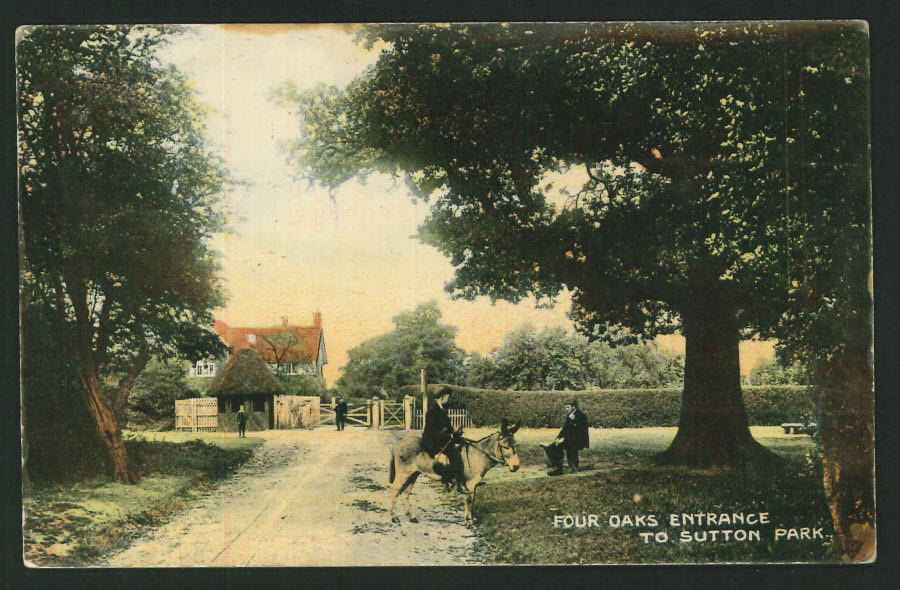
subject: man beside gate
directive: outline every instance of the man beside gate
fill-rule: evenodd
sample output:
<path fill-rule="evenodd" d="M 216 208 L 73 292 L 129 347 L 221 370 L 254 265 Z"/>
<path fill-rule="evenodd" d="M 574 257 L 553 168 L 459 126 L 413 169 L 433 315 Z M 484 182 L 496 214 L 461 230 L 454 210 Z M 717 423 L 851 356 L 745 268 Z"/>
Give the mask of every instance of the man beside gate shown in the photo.
<path fill-rule="evenodd" d="M 342 398 L 341 398 L 335 408 L 335 419 L 336 429 L 339 431 L 343 431 L 345 426 L 346 418 L 348 411 L 348 405 L 346 401 Z"/>

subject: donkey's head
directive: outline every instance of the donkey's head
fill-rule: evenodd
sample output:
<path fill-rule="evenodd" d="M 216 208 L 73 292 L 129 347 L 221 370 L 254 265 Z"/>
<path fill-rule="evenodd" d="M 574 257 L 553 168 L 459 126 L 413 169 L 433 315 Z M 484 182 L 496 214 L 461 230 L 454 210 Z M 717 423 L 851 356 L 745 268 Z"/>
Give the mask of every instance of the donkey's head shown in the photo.
<path fill-rule="evenodd" d="M 520 466 L 516 443 L 513 435 L 521 427 L 521 421 L 517 422 L 514 426 L 509 427 L 505 418 L 501 424 L 501 429 L 498 438 L 498 447 L 499 453 L 503 458 L 505 463 L 511 472 L 517 471 Z"/>

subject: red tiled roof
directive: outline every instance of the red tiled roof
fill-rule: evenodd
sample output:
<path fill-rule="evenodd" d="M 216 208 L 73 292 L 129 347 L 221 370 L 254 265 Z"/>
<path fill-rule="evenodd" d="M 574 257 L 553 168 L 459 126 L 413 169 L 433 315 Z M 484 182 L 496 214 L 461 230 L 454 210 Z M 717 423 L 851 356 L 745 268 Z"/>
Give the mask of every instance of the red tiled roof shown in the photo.
<path fill-rule="evenodd" d="M 245 348 L 253 349 L 266 361 L 272 363 L 276 362 L 274 352 L 265 340 L 266 337 L 275 336 L 284 332 L 290 332 L 300 341 L 293 345 L 282 360 L 284 362 L 300 362 L 305 361 L 315 364 L 317 363 L 323 331 L 320 326 L 301 326 L 283 325 L 272 327 L 231 327 L 221 320 L 215 320 L 213 327 L 214 331 L 232 348 L 232 353 Z M 251 344 L 249 338 L 251 334 L 256 335 L 256 344 Z"/>

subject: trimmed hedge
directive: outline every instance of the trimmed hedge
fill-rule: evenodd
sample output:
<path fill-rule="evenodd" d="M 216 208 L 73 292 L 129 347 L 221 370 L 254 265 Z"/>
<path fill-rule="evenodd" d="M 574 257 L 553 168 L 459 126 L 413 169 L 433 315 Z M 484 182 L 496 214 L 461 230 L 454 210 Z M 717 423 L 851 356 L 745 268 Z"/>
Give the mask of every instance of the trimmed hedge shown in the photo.
<path fill-rule="evenodd" d="M 653 389 L 616 389 L 573 391 L 521 391 L 487 390 L 450 385 L 428 385 L 429 396 L 433 397 L 438 390 L 448 387 L 451 391 L 450 406 L 468 409 L 475 426 L 495 425 L 506 419 L 511 421 L 522 420 L 525 427 L 559 427 L 562 419 L 562 406 L 569 400 L 576 399 L 580 407 L 587 415 L 593 427 L 612 428 L 626 428 L 678 426 L 682 394 L 681 388 Z M 761 426 L 779 425 L 784 422 L 794 422 L 805 412 L 812 412 L 814 408 L 812 388 L 805 386 L 752 386 L 743 388 L 745 404 L 750 424 Z M 401 388 L 399 394 L 419 396 L 419 387 L 414 385 Z"/>

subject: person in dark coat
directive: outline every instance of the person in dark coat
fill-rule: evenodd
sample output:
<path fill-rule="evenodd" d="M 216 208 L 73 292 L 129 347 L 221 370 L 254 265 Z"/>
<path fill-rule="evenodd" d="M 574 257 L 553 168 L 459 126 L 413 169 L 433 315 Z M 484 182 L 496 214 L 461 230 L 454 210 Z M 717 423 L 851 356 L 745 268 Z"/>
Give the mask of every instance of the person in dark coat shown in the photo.
<path fill-rule="evenodd" d="M 335 420 L 336 426 L 338 431 L 343 431 L 345 426 L 346 418 L 348 411 L 348 404 L 342 397 L 335 408 Z"/>
<path fill-rule="evenodd" d="M 566 416 L 564 424 L 554 444 L 564 449 L 567 462 L 573 472 L 577 472 L 579 465 L 578 451 L 589 447 L 589 422 L 587 416 L 578 409 L 577 400 L 572 400 L 565 405 Z M 563 474 L 563 470 L 561 452 L 554 455 L 554 469 L 547 474 L 554 476 Z"/>
<path fill-rule="evenodd" d="M 247 415 L 244 409 L 244 405 L 241 405 L 237 414 L 238 425 L 239 431 L 239 437 L 245 437 L 246 428 L 247 420 Z"/>
<path fill-rule="evenodd" d="M 449 469 L 443 467 L 439 461 L 435 461 L 435 472 L 441 475 L 444 483 L 449 483 L 457 479 L 457 489 L 461 489 L 462 469 L 462 462 L 458 447 L 460 435 L 453 427 L 445 406 L 449 400 L 450 390 L 445 387 L 439 394 L 435 401 L 429 408 L 426 414 L 422 438 L 423 449 L 434 459 L 441 454 L 445 454 L 449 462 Z"/>

